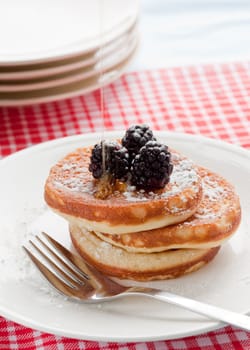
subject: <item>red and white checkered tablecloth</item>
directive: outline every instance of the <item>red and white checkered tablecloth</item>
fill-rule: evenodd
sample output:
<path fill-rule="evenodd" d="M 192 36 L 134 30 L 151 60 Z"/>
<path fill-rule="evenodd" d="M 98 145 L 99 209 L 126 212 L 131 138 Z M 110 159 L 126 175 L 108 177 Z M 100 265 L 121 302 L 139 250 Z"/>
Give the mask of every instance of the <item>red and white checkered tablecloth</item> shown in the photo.
<path fill-rule="evenodd" d="M 123 129 L 134 123 L 147 123 L 155 130 L 171 130 L 208 136 L 250 148 L 250 64 L 244 63 L 218 64 L 204 66 L 164 69 L 127 73 L 114 83 L 105 88 L 106 109 L 104 123 L 100 117 L 100 92 L 98 91 L 83 96 L 57 102 L 32 106 L 13 108 L 0 108 L 0 157 L 6 156 L 14 152 L 34 144 L 65 136 L 96 131 Z M 250 349 L 250 333 L 231 327 L 223 328 L 217 331 L 181 339 L 142 343 L 105 343 L 65 338 L 48 334 L 22 326 L 0 317 L 0 349 L 34 349 L 38 350 L 49 349 L 79 349 L 104 350 L 108 349 L 121 350 L 177 350 Z"/>

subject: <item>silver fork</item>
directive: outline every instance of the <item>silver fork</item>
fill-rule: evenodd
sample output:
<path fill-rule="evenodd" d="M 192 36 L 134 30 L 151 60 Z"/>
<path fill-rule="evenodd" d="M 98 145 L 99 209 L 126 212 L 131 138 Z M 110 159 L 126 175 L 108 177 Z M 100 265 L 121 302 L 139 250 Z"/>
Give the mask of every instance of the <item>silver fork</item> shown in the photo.
<path fill-rule="evenodd" d="M 58 291 L 69 298 L 87 303 L 92 303 L 110 301 L 118 298 L 140 294 L 176 305 L 210 318 L 227 323 L 246 330 L 250 331 L 250 317 L 248 316 L 214 306 L 161 290 L 153 288 L 135 287 L 126 287 L 119 284 L 103 274 L 95 268 L 87 263 L 81 258 L 67 249 L 47 234 L 43 232 L 42 234 L 29 241 L 31 247 L 23 246 L 23 247 L 30 258 L 43 275 L 51 284 Z"/>

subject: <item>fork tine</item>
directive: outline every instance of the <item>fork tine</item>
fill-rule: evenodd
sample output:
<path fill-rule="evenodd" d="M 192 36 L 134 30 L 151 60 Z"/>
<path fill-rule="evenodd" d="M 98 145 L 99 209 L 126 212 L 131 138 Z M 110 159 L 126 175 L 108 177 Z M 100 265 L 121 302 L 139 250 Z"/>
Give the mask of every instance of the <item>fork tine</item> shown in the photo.
<path fill-rule="evenodd" d="M 60 266 L 60 264 L 49 255 L 45 250 L 43 251 L 37 246 L 35 242 L 28 240 L 31 245 L 40 255 L 48 265 L 48 268 L 53 272 L 59 277 L 60 276 L 63 281 L 67 283 L 72 287 L 76 288 L 78 284 L 84 284 L 82 280 L 80 280 L 77 278 L 66 269 L 64 265 Z M 38 257 L 37 260 L 39 260 Z"/>
<path fill-rule="evenodd" d="M 83 284 L 72 283 L 70 278 L 61 270 L 45 255 L 44 256 L 46 260 L 49 264 L 48 267 L 39 260 L 27 247 L 23 246 L 23 248 L 34 264 L 45 278 L 48 282 L 49 281 L 54 288 L 65 296 L 85 302 L 95 302 L 99 300 L 91 297 L 96 295 L 97 290 L 95 289 L 89 281 L 85 279 L 85 283 Z M 34 246 L 39 251 L 35 245 Z"/>
<path fill-rule="evenodd" d="M 75 265 L 70 261 L 68 259 L 62 252 L 54 247 L 48 239 L 44 240 L 43 239 L 48 237 L 46 237 L 42 236 L 42 240 L 37 234 L 36 238 L 47 251 L 60 262 L 60 264 L 68 270 L 76 279 L 80 284 L 84 281 L 89 280 L 89 276 L 85 273 L 83 272 Z"/>
<path fill-rule="evenodd" d="M 84 257 L 79 257 L 71 252 L 62 245 L 48 234 L 42 231 L 42 235 L 46 237 L 46 238 L 56 250 L 56 251 L 61 253 L 60 256 L 65 257 L 72 264 L 86 275 L 89 281 L 94 288 L 98 289 L 102 289 L 102 290 L 106 288 L 107 284 L 110 286 L 113 285 L 115 289 L 120 288 L 121 288 L 121 286 L 114 282 L 106 276 L 105 276 L 93 266 L 89 265 L 83 258 Z"/>
<path fill-rule="evenodd" d="M 45 236 L 55 249 L 60 252 L 62 256 L 66 256 L 69 261 L 74 265 L 75 265 L 88 276 L 89 281 L 93 287 L 99 290 L 103 291 L 112 289 L 118 293 L 124 291 L 125 287 L 114 281 L 107 276 L 102 273 L 93 266 L 88 264 L 83 257 L 79 257 L 72 253 L 58 242 L 45 232 L 42 232 L 42 235 Z"/>
<path fill-rule="evenodd" d="M 87 279 L 90 279 L 89 274 L 89 270 L 87 266 L 83 261 L 83 260 L 76 255 L 74 254 L 46 233 L 45 232 L 41 232 L 42 236 L 44 236 L 55 250 L 57 254 L 65 263 L 69 264 L 72 269 L 77 273 L 78 273 Z"/>
<path fill-rule="evenodd" d="M 94 266 L 88 264 L 83 257 L 80 257 L 72 253 L 53 238 L 45 232 L 42 232 L 42 235 L 48 240 L 52 247 L 56 250 L 57 254 L 60 253 L 60 256 L 63 260 L 66 259 L 66 261 L 72 264 L 71 266 L 77 268 L 85 274 L 91 286 L 97 290 L 102 291 L 107 291 L 112 289 L 114 292 L 119 293 L 123 292 L 127 288 L 114 281 L 95 268 Z"/>
<path fill-rule="evenodd" d="M 29 240 L 29 242 L 41 256 L 43 256 L 50 265 L 60 273 L 64 275 L 65 278 L 69 278 L 74 282 L 81 284 L 84 284 L 85 278 L 75 273 L 73 269 L 69 266 L 54 252 L 37 236 L 35 236 L 35 237 L 37 241 L 36 243 L 34 240 Z M 37 242 L 41 245 L 41 248 L 37 245 Z"/>
<path fill-rule="evenodd" d="M 58 291 L 67 296 L 72 297 L 75 286 L 71 284 L 67 281 L 67 283 L 61 279 L 61 275 L 60 277 L 59 274 L 54 273 L 50 270 L 37 258 L 31 252 L 27 247 L 23 246 L 23 248 L 30 258 L 34 264 L 39 270 L 42 274 Z"/>

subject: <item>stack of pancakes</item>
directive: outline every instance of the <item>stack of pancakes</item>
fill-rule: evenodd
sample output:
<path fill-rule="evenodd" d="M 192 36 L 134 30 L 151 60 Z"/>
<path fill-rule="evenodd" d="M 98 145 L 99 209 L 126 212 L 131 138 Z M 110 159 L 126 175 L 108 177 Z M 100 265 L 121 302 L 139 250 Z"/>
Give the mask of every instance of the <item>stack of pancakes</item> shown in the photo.
<path fill-rule="evenodd" d="M 70 233 L 73 244 L 81 256 L 104 273 L 114 277 L 131 279 L 143 281 L 173 278 L 197 270 L 212 259 L 217 254 L 221 245 L 234 233 L 240 222 L 241 212 L 239 199 L 232 185 L 222 177 L 202 167 L 197 166 L 189 159 L 171 149 L 174 168 L 169 182 L 163 189 L 149 192 L 138 190 L 133 186 L 123 184 L 114 188 L 107 198 L 101 199 L 95 194 L 98 188 L 97 182 L 88 170 L 91 152 L 91 146 L 75 150 L 52 167 L 45 185 L 45 199 L 47 203 L 54 211 L 68 220 Z"/>

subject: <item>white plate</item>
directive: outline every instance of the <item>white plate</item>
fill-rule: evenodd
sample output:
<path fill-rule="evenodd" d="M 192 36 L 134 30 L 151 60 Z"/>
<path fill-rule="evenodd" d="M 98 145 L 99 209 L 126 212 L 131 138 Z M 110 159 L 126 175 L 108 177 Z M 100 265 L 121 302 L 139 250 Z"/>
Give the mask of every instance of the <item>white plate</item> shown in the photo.
<path fill-rule="evenodd" d="M 121 34 L 134 22 L 138 12 L 137 1 L 131 0 L 55 0 L 52 2 L 49 0 L 24 0 L 20 2 L 19 0 L 9 0 L 1 3 L 0 32 L 5 34 L 1 35 L 0 56 L 0 65 L 4 65 L 8 66 L 39 62 L 46 62 L 68 57 L 89 52 L 96 49 L 100 43 L 100 33 L 103 32 L 101 42 L 105 44 L 111 41 Z"/>
<path fill-rule="evenodd" d="M 104 57 L 100 57 L 98 61 L 93 65 L 87 67 L 81 68 L 68 72 L 55 75 L 48 78 L 47 77 L 38 79 L 21 81 L 0 82 L 0 92 L 18 92 L 31 91 L 45 89 L 62 86 L 84 80 L 94 76 L 100 75 L 102 70 L 103 74 L 104 73 L 110 70 L 115 66 L 119 64 L 130 56 L 135 49 L 138 41 L 137 33 L 133 33 L 135 34 L 123 41 L 123 45 L 118 49 L 114 52 L 112 52 Z"/>
<path fill-rule="evenodd" d="M 64 244 L 70 246 L 66 222 L 46 209 L 43 198 L 43 186 L 51 166 L 68 152 L 78 147 L 94 143 L 100 139 L 102 134 L 89 134 L 60 139 L 27 149 L 2 160 L 0 164 L 0 210 L 1 214 L 0 229 L 0 314 L 14 321 L 47 332 L 74 338 L 108 341 L 147 341 L 182 337 L 208 331 L 222 325 L 220 324 L 179 308 L 150 299 L 139 297 L 132 297 L 100 305 L 88 305 L 69 301 L 52 290 L 25 256 L 20 246 L 33 233 L 46 230 Z M 249 233 L 250 223 L 250 180 L 250 153 L 236 146 L 198 136 L 160 132 L 156 136 L 169 145 L 181 151 L 198 163 L 222 174 L 235 185 L 240 196 L 242 207 L 242 222 L 236 234 L 221 250 L 215 259 L 199 271 L 174 280 L 147 283 L 148 284 L 242 313 L 250 312 L 250 237 Z M 105 133 L 106 138 L 118 138 L 122 133 Z"/>
<path fill-rule="evenodd" d="M 119 78 L 124 72 L 134 56 L 137 49 L 137 46 L 130 56 L 117 65 L 114 66 L 100 77 L 99 75 L 85 79 L 72 83 L 46 89 L 30 91 L 18 92 L 0 92 L 0 106 L 19 106 L 26 105 L 49 102 L 73 97 L 85 94 L 105 86 L 109 84 Z"/>
<path fill-rule="evenodd" d="M 81 55 L 75 56 L 71 58 L 45 63 L 36 64 L 32 65 L 10 66 L 0 66 L 0 80 L 7 81 L 30 79 L 33 79 L 43 77 L 49 77 L 53 75 L 73 71 L 73 70 L 93 65 L 99 61 L 101 57 L 104 58 L 120 49 L 124 44 L 124 42 L 129 41 L 132 37 L 136 35 L 137 27 L 136 21 L 131 27 L 110 43 L 102 46 L 102 48 L 88 54 Z"/>

